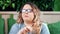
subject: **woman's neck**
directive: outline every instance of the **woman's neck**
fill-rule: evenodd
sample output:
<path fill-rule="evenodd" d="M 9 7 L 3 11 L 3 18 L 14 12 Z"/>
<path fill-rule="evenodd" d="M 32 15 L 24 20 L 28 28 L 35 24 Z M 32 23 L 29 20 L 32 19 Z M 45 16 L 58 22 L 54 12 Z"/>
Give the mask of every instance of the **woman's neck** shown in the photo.
<path fill-rule="evenodd" d="M 31 26 L 33 24 L 30 20 L 29 22 L 25 21 L 24 20 L 24 24 L 27 26 Z"/>

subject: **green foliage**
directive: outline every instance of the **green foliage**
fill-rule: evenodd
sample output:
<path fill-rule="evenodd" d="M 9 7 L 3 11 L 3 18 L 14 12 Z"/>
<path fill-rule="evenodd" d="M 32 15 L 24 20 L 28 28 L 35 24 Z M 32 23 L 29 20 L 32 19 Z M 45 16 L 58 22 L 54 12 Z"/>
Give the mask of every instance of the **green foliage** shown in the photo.
<path fill-rule="evenodd" d="M 3 28 L 5 28 L 4 23 L 5 22 L 4 19 L 3 20 L 1 13 L 0 15 L 0 34 L 4 34 L 5 33 L 5 29 Z"/>
<path fill-rule="evenodd" d="M 60 0 L 55 0 L 54 5 L 54 11 L 60 11 Z"/>
<path fill-rule="evenodd" d="M 22 0 L 22 2 L 17 2 L 19 8 L 16 9 L 22 8 L 21 7 L 21 5 L 27 2 L 31 2 L 37 5 L 40 10 L 45 11 L 52 11 L 54 7 L 54 0 Z M 20 3 L 20 8 L 19 6 Z M 17 0 L 19 1 L 21 0 Z"/>
<path fill-rule="evenodd" d="M 60 34 L 60 21 L 58 21 L 51 24 L 48 24 L 48 29 L 49 27 L 50 34 Z"/>
<path fill-rule="evenodd" d="M 31 2 L 37 5 L 40 10 L 47 11 L 52 11 L 53 9 L 54 4 L 54 0 L 21 0 L 23 1 L 19 0 L 0 0 L 0 9 L 3 10 L 13 10 L 17 11 L 15 10 L 19 11 L 22 5 L 23 4 L 27 2 Z"/>
<path fill-rule="evenodd" d="M 7 7 L 12 6 L 10 7 L 15 8 L 15 3 L 11 3 L 13 2 L 10 0 L 0 0 L 0 9 L 5 10 L 6 8 L 10 9 Z"/>

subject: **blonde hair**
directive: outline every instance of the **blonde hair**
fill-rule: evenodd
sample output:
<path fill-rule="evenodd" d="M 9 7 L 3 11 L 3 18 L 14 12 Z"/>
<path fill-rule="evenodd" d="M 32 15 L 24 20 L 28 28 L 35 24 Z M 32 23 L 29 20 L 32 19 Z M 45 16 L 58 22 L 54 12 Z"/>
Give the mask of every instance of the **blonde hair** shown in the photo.
<path fill-rule="evenodd" d="M 35 4 L 28 2 L 25 4 L 24 4 L 20 10 L 17 21 L 17 23 L 23 23 L 24 22 L 22 18 L 22 12 L 21 11 L 24 6 L 24 5 L 28 4 L 32 7 L 34 15 L 33 22 L 34 23 L 40 22 L 39 23 L 40 27 L 41 25 L 40 14 L 40 10 L 38 8 Z"/>

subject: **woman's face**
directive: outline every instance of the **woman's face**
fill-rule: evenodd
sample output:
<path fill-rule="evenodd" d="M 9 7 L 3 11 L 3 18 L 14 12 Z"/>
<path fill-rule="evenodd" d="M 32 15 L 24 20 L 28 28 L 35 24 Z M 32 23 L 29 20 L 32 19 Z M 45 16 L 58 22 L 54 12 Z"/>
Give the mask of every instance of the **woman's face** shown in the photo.
<path fill-rule="evenodd" d="M 24 21 L 32 21 L 34 17 L 34 14 L 32 8 L 29 4 L 28 4 L 24 5 L 24 6 L 22 10 L 22 17 Z"/>

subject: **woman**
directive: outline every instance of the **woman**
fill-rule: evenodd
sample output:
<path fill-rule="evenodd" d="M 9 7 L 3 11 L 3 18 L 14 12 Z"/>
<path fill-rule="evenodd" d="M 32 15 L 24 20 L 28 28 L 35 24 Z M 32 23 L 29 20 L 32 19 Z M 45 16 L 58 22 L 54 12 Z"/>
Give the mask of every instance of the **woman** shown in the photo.
<path fill-rule="evenodd" d="M 10 34 L 50 34 L 48 28 L 46 24 L 41 22 L 40 17 L 40 11 L 37 7 L 37 6 L 29 2 L 25 4 L 24 4 L 21 9 L 19 13 L 18 20 L 17 18 L 17 23 L 13 25 L 9 33 Z"/>

